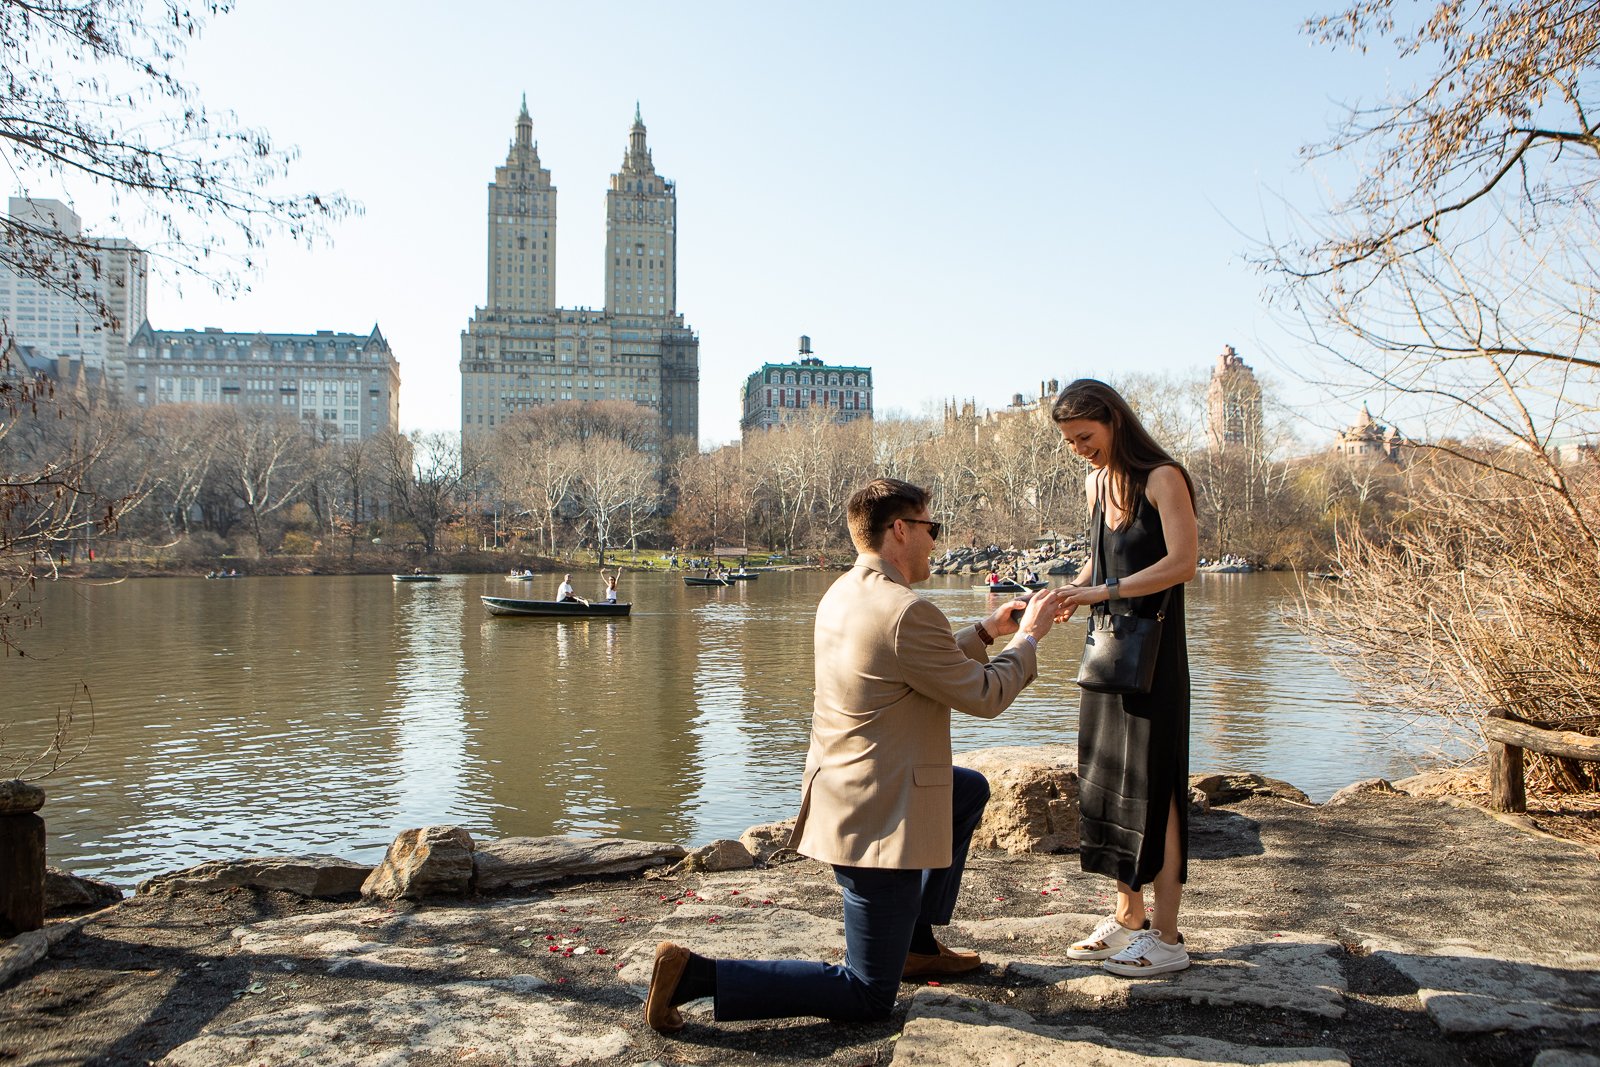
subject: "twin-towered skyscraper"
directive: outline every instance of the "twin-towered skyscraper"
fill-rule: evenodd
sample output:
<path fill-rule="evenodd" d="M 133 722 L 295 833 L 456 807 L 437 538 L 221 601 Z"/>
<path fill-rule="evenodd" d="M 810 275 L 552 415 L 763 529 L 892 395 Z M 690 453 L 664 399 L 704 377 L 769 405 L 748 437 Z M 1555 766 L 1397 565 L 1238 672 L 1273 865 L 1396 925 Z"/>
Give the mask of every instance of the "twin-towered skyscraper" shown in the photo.
<path fill-rule="evenodd" d="M 605 309 L 561 308 L 556 305 L 557 253 L 557 190 L 541 163 L 525 98 L 507 158 L 488 187 L 485 306 L 477 309 L 462 336 L 462 435 L 487 434 L 518 410 L 559 401 L 630 400 L 657 410 L 664 438 L 698 439 L 698 340 L 676 309 L 676 194 L 674 184 L 656 172 L 637 107 L 620 172 L 612 174 L 607 195 Z"/>

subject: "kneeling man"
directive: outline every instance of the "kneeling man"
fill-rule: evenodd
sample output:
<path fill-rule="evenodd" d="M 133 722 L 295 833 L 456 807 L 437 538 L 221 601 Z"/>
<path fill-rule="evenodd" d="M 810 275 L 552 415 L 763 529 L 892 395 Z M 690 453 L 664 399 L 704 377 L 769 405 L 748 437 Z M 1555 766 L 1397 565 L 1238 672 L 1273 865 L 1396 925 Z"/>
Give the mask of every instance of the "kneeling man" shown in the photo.
<path fill-rule="evenodd" d="M 712 960 L 667 941 L 658 946 L 645 1008 L 648 1025 L 663 1033 L 677 1032 L 685 1025 L 678 1004 L 711 995 L 718 1021 L 813 1016 L 848 1022 L 889 1016 L 902 978 L 946 976 L 976 970 L 981 962 L 976 953 L 953 951 L 936 941 L 932 927 L 950 923 L 970 842 L 988 798 L 988 784 L 979 773 L 951 765 L 950 710 L 992 719 L 1004 710 L 1036 675 L 1036 644 L 1049 633 L 1064 594 L 1044 591 L 1030 599 L 1018 625 L 1011 613 L 1023 604 L 1010 600 L 982 621 L 953 634 L 945 614 L 910 588 L 930 575 L 929 559 L 942 528 L 929 514 L 927 491 L 896 479 L 877 479 L 854 494 L 848 505 L 849 532 L 859 554 L 851 570 L 834 583 L 818 605 L 815 626 L 815 706 L 799 814 L 790 844 L 801 854 L 832 865 L 843 895 L 847 956 L 843 967 L 807 961 Z M 1017 635 L 991 661 L 985 652 L 996 636 Z"/>

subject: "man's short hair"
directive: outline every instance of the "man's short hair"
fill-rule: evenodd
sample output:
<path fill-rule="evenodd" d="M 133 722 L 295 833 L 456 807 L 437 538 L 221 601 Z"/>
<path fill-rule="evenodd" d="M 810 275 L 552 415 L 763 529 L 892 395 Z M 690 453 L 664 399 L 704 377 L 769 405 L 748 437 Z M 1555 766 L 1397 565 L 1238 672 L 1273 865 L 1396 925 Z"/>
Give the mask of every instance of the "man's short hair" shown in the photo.
<path fill-rule="evenodd" d="M 911 517 L 926 507 L 930 498 L 926 490 L 906 482 L 887 477 L 873 480 L 853 494 L 847 505 L 848 526 L 853 541 L 859 551 L 874 551 L 881 547 L 885 531 L 899 518 Z"/>

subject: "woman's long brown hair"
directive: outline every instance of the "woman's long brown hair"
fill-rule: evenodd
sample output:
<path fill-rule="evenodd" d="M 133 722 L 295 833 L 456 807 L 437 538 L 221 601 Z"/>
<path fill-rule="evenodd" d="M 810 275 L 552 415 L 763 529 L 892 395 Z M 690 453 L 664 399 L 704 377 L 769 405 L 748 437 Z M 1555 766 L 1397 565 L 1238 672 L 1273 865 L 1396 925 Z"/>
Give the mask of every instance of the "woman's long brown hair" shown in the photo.
<path fill-rule="evenodd" d="M 1078 379 L 1068 384 L 1056 400 L 1052 410 L 1052 420 L 1059 425 L 1074 420 L 1085 419 L 1111 426 L 1112 446 L 1108 467 L 1112 503 L 1126 515 L 1130 515 L 1140 495 L 1145 491 L 1150 472 L 1159 467 L 1169 465 L 1176 467 L 1188 486 L 1192 503 L 1195 495 L 1191 476 L 1146 430 L 1127 401 L 1113 387 L 1094 379 Z"/>

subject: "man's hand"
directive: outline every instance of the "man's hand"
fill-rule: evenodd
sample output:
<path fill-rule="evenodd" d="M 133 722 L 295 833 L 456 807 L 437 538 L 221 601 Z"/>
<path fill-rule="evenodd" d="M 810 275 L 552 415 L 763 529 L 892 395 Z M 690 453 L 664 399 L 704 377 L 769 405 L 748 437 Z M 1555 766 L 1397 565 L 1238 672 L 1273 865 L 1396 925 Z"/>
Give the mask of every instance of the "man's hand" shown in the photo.
<path fill-rule="evenodd" d="M 1030 634 L 1037 640 L 1042 639 L 1050 630 L 1054 622 L 1069 618 L 1073 609 L 1064 606 L 1070 591 L 1066 589 L 1039 590 L 1026 600 L 1014 599 L 998 607 L 985 622 L 985 628 L 993 635 L 997 637 L 1021 631 Z M 1012 619 L 1013 613 L 1019 609 L 1023 612 L 1020 621 Z"/>
<path fill-rule="evenodd" d="M 983 625 L 990 634 L 998 638 L 1016 632 L 1019 627 L 1019 620 L 1013 618 L 1013 613 L 1025 609 L 1028 601 L 1022 598 L 1017 598 L 1000 605 L 990 616 L 985 619 Z"/>
<path fill-rule="evenodd" d="M 1019 626 L 1021 633 L 1030 634 L 1037 640 L 1042 640 L 1050 631 L 1060 612 L 1066 610 L 1066 617 L 1070 617 L 1071 609 L 1063 608 L 1069 592 L 1065 589 L 1058 588 L 1036 592 L 1029 600 Z"/>

